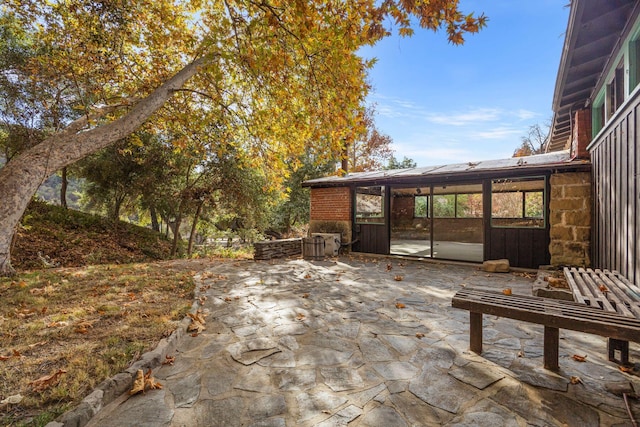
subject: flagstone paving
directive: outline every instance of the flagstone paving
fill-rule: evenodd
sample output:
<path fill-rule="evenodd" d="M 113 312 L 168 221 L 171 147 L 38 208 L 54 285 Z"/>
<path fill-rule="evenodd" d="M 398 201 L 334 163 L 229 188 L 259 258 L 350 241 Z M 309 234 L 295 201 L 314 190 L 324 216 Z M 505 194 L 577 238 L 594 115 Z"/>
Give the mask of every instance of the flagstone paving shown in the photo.
<path fill-rule="evenodd" d="M 516 294 L 531 294 L 532 279 L 521 274 L 487 274 L 472 266 L 438 264 L 388 258 L 343 257 L 322 261 L 290 260 L 218 263 L 198 275 L 198 307 L 206 317 L 206 330 L 196 336 L 184 334 L 167 352 L 176 359 L 173 365 L 160 365 L 153 375 L 165 388 L 133 396 L 123 393 L 89 421 L 92 426 L 450 426 L 631 426 L 622 398 L 605 391 L 607 382 L 631 382 L 640 390 L 639 378 L 620 371 L 616 365 L 606 360 L 606 340 L 601 337 L 561 330 L 560 371 L 557 375 L 542 368 L 542 326 L 485 316 L 485 351 L 481 357 L 468 351 L 468 312 L 451 308 L 451 296 L 462 287 L 509 288 Z M 640 360 L 637 344 L 631 344 L 631 360 Z M 636 418 L 640 418 L 640 403 L 630 402 Z M 573 360 L 572 354 L 587 355 L 586 363 Z M 581 383 L 571 384 L 570 377 L 579 376 Z"/>

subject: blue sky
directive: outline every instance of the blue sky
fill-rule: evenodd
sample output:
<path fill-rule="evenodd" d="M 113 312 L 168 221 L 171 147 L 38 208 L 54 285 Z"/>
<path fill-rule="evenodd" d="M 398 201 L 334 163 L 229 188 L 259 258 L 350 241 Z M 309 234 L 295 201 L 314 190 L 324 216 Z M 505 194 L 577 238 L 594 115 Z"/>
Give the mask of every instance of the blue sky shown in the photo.
<path fill-rule="evenodd" d="M 552 99 L 569 12 L 568 0 L 461 0 L 462 12 L 484 12 L 490 21 L 480 33 L 467 36 L 464 46 L 454 46 L 448 43 L 444 32 L 435 33 L 418 28 L 412 38 L 389 37 L 371 48 L 363 49 L 360 54 L 367 58 L 376 57 L 378 62 L 370 73 L 371 92 L 367 100 L 376 107 L 375 123 L 379 130 L 392 138 L 396 158 L 410 157 L 420 166 L 425 166 L 511 157 L 531 125 L 548 123 L 552 116 Z"/>

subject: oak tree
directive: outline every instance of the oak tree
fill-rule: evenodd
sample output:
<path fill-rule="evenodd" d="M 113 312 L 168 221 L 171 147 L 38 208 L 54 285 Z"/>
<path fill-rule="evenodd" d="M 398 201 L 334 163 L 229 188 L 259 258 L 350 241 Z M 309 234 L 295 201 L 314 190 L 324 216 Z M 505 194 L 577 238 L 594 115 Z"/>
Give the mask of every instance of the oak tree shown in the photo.
<path fill-rule="evenodd" d="M 485 23 L 484 16 L 465 15 L 459 10 L 458 0 L 438 0 L 419 2 L 410 0 L 356 1 L 319 0 L 299 1 L 265 0 L 106 0 L 5 0 L 0 6 L 1 26 L 14 21 L 29 44 L 30 54 L 24 62 L 2 70 L 3 75 L 41 89 L 34 94 L 54 93 L 64 106 L 77 115 L 61 117 L 61 126 L 48 129 L 43 141 L 13 157 L 0 170 L 0 273 L 11 274 L 10 243 L 24 210 L 41 182 L 58 170 L 124 138 L 143 125 L 159 129 L 177 122 L 197 128 L 213 116 L 222 131 L 214 149 L 222 150 L 240 143 L 256 162 L 267 163 L 275 180 L 289 157 L 302 153 L 307 145 L 316 144 L 326 153 L 340 152 L 345 142 L 354 141 L 360 129 L 355 125 L 367 93 L 366 73 L 373 63 L 358 56 L 360 46 L 372 44 L 389 34 L 386 24 L 393 22 L 401 35 L 412 35 L 412 25 L 434 30 L 445 29 L 452 44 L 461 44 L 465 33 L 476 33 Z M 35 114 L 45 117 L 54 103 L 38 102 L 42 109 Z"/>

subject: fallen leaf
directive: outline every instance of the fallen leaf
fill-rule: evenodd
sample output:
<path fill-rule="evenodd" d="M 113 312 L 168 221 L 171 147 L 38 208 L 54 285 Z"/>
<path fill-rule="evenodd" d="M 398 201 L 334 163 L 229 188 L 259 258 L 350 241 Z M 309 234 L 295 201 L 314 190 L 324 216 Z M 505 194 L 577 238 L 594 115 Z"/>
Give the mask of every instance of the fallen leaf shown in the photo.
<path fill-rule="evenodd" d="M 145 388 L 151 389 L 162 389 L 163 387 L 161 383 L 155 381 L 155 380 L 152 375 L 152 369 L 150 369 L 144 377 L 144 384 Z"/>
<path fill-rule="evenodd" d="M 197 311 L 195 314 L 191 313 L 186 314 L 191 318 L 192 322 L 187 328 L 187 332 L 193 333 L 197 334 L 191 336 L 195 336 L 200 333 L 206 329 L 205 325 L 206 323 L 200 311 Z"/>
<path fill-rule="evenodd" d="M 162 365 L 168 365 L 173 366 L 173 365 L 175 361 L 175 356 L 171 356 L 167 355 L 166 354 L 165 359 L 162 363 Z"/>
<path fill-rule="evenodd" d="M 136 373 L 136 376 L 134 380 L 132 388 L 129 392 L 130 395 L 136 394 L 141 392 L 144 393 L 145 385 L 145 381 L 144 374 L 142 369 L 138 369 Z"/>
<path fill-rule="evenodd" d="M 599 285 L 599 290 L 604 293 L 610 292 L 609 291 L 606 286 L 605 286 L 602 284 Z"/>
<path fill-rule="evenodd" d="M 307 274 L 303 277 L 306 279 L 310 279 L 311 277 L 311 275 L 309 274 Z"/>
<path fill-rule="evenodd" d="M 0 355 L 0 361 L 4 361 L 8 360 L 13 356 L 4 356 Z"/>
<path fill-rule="evenodd" d="M 387 264 L 386 269 L 387 271 L 391 271 L 392 269 L 392 264 Z"/>
<path fill-rule="evenodd" d="M 21 402 L 23 398 L 23 396 L 22 395 L 18 393 L 18 394 L 10 396 L 9 396 L 1 401 L 0 400 L 0 404 L 17 404 Z"/>
<path fill-rule="evenodd" d="M 524 352 L 521 350 L 517 353 L 517 357 L 524 357 Z"/>
<path fill-rule="evenodd" d="M 634 367 L 632 366 L 619 365 L 619 370 L 626 373 L 630 373 L 634 371 Z"/>
<path fill-rule="evenodd" d="M 296 317 L 297 320 L 303 320 L 305 317 L 305 315 L 301 313 L 298 313 Z"/>
<path fill-rule="evenodd" d="M 405 304 L 398 302 L 395 305 L 395 307 L 399 309 L 403 309 L 406 308 Z"/>
<path fill-rule="evenodd" d="M 507 289 L 503 289 L 502 293 L 507 296 L 512 295 L 512 291 L 511 288 L 505 288 Z"/>
<path fill-rule="evenodd" d="M 571 376 L 570 379 L 571 384 L 581 384 L 582 382 L 581 378 L 577 376 Z"/>
<path fill-rule="evenodd" d="M 396 275 L 394 278 L 395 281 L 401 281 L 403 280 L 403 276 L 399 275 Z"/>
<path fill-rule="evenodd" d="M 66 370 L 60 369 L 58 371 L 52 374 L 41 377 L 35 380 L 28 383 L 32 388 L 33 392 L 41 392 L 45 390 L 54 385 L 59 379 L 61 375 L 67 372 Z"/>
<path fill-rule="evenodd" d="M 229 302 L 233 300 L 229 297 L 225 297 L 224 300 L 224 301 Z"/>
<path fill-rule="evenodd" d="M 12 352 L 14 357 L 19 357 L 17 358 L 21 357 L 21 353 L 17 350 L 14 349 Z"/>
<path fill-rule="evenodd" d="M 587 355 L 583 356 L 582 356 L 575 354 L 571 357 L 576 361 L 581 362 L 586 362 Z"/>
<path fill-rule="evenodd" d="M 415 337 L 416 336 L 419 339 L 423 338 L 424 336 L 425 338 L 425 334 L 423 333 L 416 333 Z"/>
<path fill-rule="evenodd" d="M 302 295 L 302 298 L 307 298 L 311 295 L 308 293 L 306 293 Z"/>

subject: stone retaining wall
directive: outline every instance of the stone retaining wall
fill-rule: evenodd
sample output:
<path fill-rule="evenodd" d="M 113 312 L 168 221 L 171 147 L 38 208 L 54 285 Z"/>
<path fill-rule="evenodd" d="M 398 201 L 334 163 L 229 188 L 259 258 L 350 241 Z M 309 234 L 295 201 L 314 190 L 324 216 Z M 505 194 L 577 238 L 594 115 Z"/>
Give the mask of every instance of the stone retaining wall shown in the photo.
<path fill-rule="evenodd" d="M 588 171 L 578 173 L 565 173 L 552 175 L 550 179 L 551 190 L 550 211 L 550 244 L 549 249 L 551 257 L 551 264 L 555 266 L 569 265 L 587 267 L 591 265 L 590 254 L 590 244 L 592 213 L 591 208 L 592 203 L 591 188 L 591 175 Z"/>
<path fill-rule="evenodd" d="M 302 255 L 302 238 L 292 238 L 290 239 L 282 239 L 258 242 L 254 243 L 254 260 L 267 260 L 277 258 L 283 258 Z"/>

